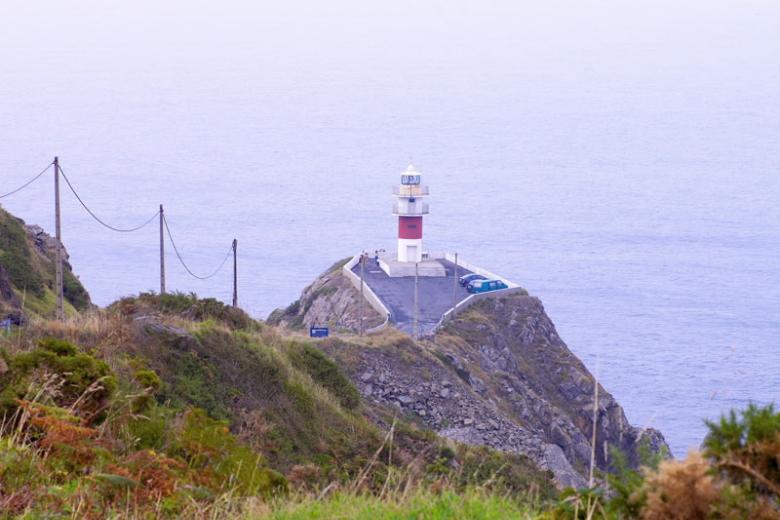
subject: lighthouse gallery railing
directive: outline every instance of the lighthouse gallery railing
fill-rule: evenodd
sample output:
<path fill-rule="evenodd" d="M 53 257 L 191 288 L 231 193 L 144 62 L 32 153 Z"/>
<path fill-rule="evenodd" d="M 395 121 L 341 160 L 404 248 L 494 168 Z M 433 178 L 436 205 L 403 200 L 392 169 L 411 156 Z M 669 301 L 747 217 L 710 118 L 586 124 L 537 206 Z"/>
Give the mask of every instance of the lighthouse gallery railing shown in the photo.
<path fill-rule="evenodd" d="M 421 216 L 429 213 L 429 207 L 428 203 L 420 202 L 413 203 L 394 203 L 393 208 L 393 214 L 401 216 Z"/>
<path fill-rule="evenodd" d="M 393 186 L 393 190 L 392 188 L 393 195 L 414 197 L 415 196 L 425 196 L 429 195 L 429 186 L 413 185 L 406 185 L 404 186 Z"/>

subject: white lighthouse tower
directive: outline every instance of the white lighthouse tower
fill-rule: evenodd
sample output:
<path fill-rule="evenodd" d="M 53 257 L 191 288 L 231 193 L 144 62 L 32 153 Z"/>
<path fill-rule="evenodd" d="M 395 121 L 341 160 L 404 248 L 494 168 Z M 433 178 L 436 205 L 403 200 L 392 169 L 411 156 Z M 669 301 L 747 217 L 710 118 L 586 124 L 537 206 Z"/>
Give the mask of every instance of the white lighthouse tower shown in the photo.
<path fill-rule="evenodd" d="M 402 172 L 400 185 L 393 188 L 393 194 L 397 199 L 394 205 L 393 214 L 398 216 L 398 238 L 397 261 L 405 263 L 418 263 L 423 261 L 423 216 L 429 213 L 428 204 L 424 199 L 429 193 L 428 186 L 421 186 L 421 174 L 410 164 L 406 171 Z"/>

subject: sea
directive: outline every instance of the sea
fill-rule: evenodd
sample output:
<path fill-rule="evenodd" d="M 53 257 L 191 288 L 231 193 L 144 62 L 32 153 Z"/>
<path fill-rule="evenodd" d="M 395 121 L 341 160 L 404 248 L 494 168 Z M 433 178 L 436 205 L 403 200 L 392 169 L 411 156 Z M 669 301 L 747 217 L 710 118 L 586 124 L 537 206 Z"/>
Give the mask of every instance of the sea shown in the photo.
<path fill-rule="evenodd" d="M 15 189 L 57 157 L 83 202 L 106 224 L 130 228 L 150 218 L 162 203 L 181 258 L 196 275 L 208 274 L 224 259 L 234 238 L 238 241 L 238 296 L 241 307 L 259 319 L 294 301 L 305 286 L 336 261 L 364 250 L 394 249 L 397 230 L 390 190 L 410 162 L 420 171 L 431 192 L 424 230 L 426 250 L 457 252 L 464 259 L 516 281 L 541 299 L 563 339 L 622 405 L 632 425 L 661 429 L 677 458 L 701 445 L 709 421 L 734 408 L 775 402 L 780 391 L 780 7 L 775 2 L 484 2 L 331 2 L 147 2 L 9 2 L 0 25 L 0 194 Z M 101 307 L 123 296 L 159 289 L 159 231 L 156 221 L 134 233 L 119 233 L 100 226 L 63 184 L 62 234 L 75 271 Z M 53 181 L 49 172 L 21 192 L 0 200 L 5 209 L 54 233 Z M 187 274 L 170 243 L 166 244 L 167 288 L 231 301 L 231 263 L 205 282 Z"/>

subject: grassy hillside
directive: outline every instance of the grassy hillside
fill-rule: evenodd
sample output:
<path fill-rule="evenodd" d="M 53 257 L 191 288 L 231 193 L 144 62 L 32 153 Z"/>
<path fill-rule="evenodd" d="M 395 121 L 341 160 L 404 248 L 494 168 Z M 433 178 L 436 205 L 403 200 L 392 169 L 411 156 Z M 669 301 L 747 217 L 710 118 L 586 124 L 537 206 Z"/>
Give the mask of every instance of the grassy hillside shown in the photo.
<path fill-rule="evenodd" d="M 405 489 L 423 484 L 459 492 L 478 485 L 511 501 L 548 500 L 555 495 L 549 474 L 538 470 L 524 457 L 456 444 L 394 417 L 394 410 L 377 407 L 367 408 L 352 385 L 330 359 L 302 338 L 286 336 L 217 301 L 182 295 L 144 295 L 119 301 L 104 311 L 93 311 L 64 323 L 38 320 L 0 339 L 0 414 L 6 418 L 0 442 L 0 508 L 6 515 L 44 515 L 58 510 L 69 516 L 104 518 L 108 511 L 121 516 L 199 516 L 211 508 L 220 507 L 225 515 L 251 510 L 257 499 L 271 505 L 280 518 L 296 518 L 304 514 L 290 499 L 304 509 L 308 500 L 323 493 L 363 500 L 395 492 L 401 501 Z"/>
<path fill-rule="evenodd" d="M 23 221 L 0 209 L 0 313 L 4 314 L 22 309 L 27 313 L 43 316 L 54 316 L 56 301 L 54 290 L 55 270 L 55 254 L 51 244 L 44 240 L 38 243 L 26 229 Z M 72 270 L 70 265 L 65 261 L 63 276 L 64 294 L 66 302 L 66 313 L 73 315 L 78 310 L 86 310 L 91 304 L 89 295 Z"/>
<path fill-rule="evenodd" d="M 0 517 L 6 518 L 206 518 L 330 519 L 334 518 L 409 519 L 720 518 L 778 518 L 780 417 L 772 408 L 754 407 L 711 424 L 704 451 L 679 462 L 647 459 L 641 472 L 630 468 L 625 457 L 613 453 L 615 473 L 605 478 L 609 486 L 555 493 L 549 473 L 539 471 L 527 458 L 449 442 L 377 403 L 365 403 L 338 366 L 305 339 L 280 332 L 214 300 L 182 295 L 157 296 L 149 294 L 122 300 L 104 311 L 92 311 L 64 323 L 39 320 L 0 338 Z M 347 342 L 344 355 L 356 355 Z"/>

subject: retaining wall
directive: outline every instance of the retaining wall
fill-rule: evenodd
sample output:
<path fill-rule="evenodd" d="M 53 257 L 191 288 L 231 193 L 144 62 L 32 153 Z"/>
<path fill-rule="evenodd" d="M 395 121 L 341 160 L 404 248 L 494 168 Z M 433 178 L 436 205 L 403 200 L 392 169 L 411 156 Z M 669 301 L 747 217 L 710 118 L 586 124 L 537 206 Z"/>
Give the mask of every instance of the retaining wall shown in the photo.
<path fill-rule="evenodd" d="M 371 306 L 375 310 L 381 315 L 385 316 L 384 322 L 378 326 L 365 330 L 368 334 L 382 330 L 388 326 L 390 317 L 390 312 L 373 291 L 367 283 L 362 283 L 363 289 L 363 295 L 366 300 Z M 361 279 L 351 270 L 360 262 L 360 254 L 356 255 L 342 267 L 342 272 L 355 288 L 360 292 L 361 288 Z"/>

